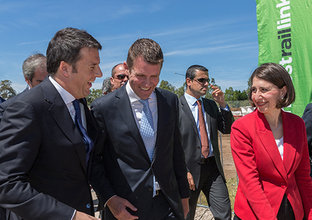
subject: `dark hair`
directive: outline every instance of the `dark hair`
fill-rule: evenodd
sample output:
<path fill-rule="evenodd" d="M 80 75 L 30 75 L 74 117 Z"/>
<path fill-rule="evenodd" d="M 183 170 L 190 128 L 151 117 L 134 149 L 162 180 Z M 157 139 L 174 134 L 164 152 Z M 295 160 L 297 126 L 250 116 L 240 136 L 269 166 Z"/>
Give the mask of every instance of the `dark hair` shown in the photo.
<path fill-rule="evenodd" d="M 52 75 L 56 73 L 59 67 L 61 61 L 64 61 L 72 65 L 75 70 L 75 64 L 80 58 L 79 54 L 81 49 L 86 47 L 91 48 L 95 48 L 101 51 L 102 47 L 101 44 L 94 38 L 90 34 L 85 31 L 74 28 L 65 28 L 57 32 L 49 43 L 46 53 L 47 55 L 47 69 L 48 73 Z"/>
<path fill-rule="evenodd" d="M 22 68 L 25 79 L 29 80 L 31 83 L 35 72 L 38 67 L 42 67 L 42 68 L 46 69 L 46 62 L 47 62 L 46 58 L 43 54 L 39 53 L 37 53 L 28 57 L 23 63 L 23 64 Z"/>
<path fill-rule="evenodd" d="M 255 77 L 269 82 L 273 84 L 279 88 L 280 89 L 286 86 L 287 91 L 284 97 L 279 100 L 278 101 L 276 107 L 278 108 L 282 108 L 287 106 L 294 102 L 295 98 L 295 92 L 293 84 L 291 78 L 289 74 L 284 67 L 278 64 L 274 63 L 265 63 L 263 64 L 257 68 L 255 70 L 252 74 L 249 80 L 251 86 L 254 78 Z M 250 88 L 249 95 L 249 101 L 250 99 L 252 105 L 255 106 L 252 100 L 252 91 Z"/>
<path fill-rule="evenodd" d="M 113 78 L 116 73 L 115 69 L 120 65 L 123 65 L 123 63 L 119 63 L 115 65 L 112 69 L 111 75 Z"/>
<path fill-rule="evenodd" d="M 154 41 L 150 39 L 144 38 L 136 40 L 129 49 L 127 59 L 127 63 L 129 70 L 133 67 L 133 63 L 136 57 L 142 56 L 145 62 L 152 64 L 161 64 L 162 67 L 163 59 L 163 53 L 159 44 Z"/>
<path fill-rule="evenodd" d="M 208 73 L 208 69 L 201 65 L 193 65 L 189 67 L 186 72 L 186 78 L 188 78 L 192 80 L 196 77 L 196 73 L 199 69 L 199 71 L 203 71 Z"/>

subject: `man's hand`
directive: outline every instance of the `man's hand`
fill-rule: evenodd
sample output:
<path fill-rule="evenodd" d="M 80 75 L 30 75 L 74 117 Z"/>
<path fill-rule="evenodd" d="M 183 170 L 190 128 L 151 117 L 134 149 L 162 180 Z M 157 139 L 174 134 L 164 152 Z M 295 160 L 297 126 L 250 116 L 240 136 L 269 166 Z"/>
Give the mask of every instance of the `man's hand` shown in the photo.
<path fill-rule="evenodd" d="M 214 100 L 215 101 L 219 104 L 221 108 L 225 108 L 226 107 L 226 103 L 224 97 L 224 92 L 223 94 L 222 90 L 219 89 L 219 87 L 211 85 L 212 90 L 213 89 L 212 93 L 211 93 Z"/>
<path fill-rule="evenodd" d="M 101 220 L 98 218 L 96 218 L 87 214 L 82 212 L 76 211 L 75 215 L 73 219 L 74 220 Z"/>
<path fill-rule="evenodd" d="M 187 177 L 189 185 L 190 190 L 195 191 L 195 184 L 191 173 L 189 172 L 187 172 Z"/>
<path fill-rule="evenodd" d="M 189 211 L 189 198 L 185 198 L 181 199 L 184 215 L 184 217 L 185 219 Z"/>
<path fill-rule="evenodd" d="M 138 217 L 136 216 L 131 215 L 126 209 L 127 208 L 129 208 L 134 211 L 137 211 L 137 208 L 132 205 L 129 201 L 118 196 L 114 196 L 108 200 L 107 205 L 114 216 L 116 218 L 119 220 L 131 220 L 138 219 Z"/>

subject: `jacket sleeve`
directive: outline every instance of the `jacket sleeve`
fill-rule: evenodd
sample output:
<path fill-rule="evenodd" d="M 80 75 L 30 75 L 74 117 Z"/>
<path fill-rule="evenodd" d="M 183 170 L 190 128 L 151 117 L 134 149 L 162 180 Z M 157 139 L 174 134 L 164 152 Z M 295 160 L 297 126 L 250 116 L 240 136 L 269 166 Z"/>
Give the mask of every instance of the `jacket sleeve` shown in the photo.
<path fill-rule="evenodd" d="M 303 121 L 304 119 L 306 129 L 307 141 L 309 152 L 310 158 L 312 158 L 312 103 L 309 103 L 306 108 L 302 117 Z M 311 162 L 312 164 L 312 161 L 310 161 Z"/>
<path fill-rule="evenodd" d="M 231 127 L 233 123 L 234 119 L 231 111 L 229 107 L 228 106 L 229 110 L 226 110 L 222 109 L 219 111 L 218 112 L 218 120 L 217 118 L 218 124 L 218 130 L 224 134 L 230 134 L 231 130 Z"/>
<path fill-rule="evenodd" d="M 7 108 L 0 124 L 0 203 L 2 207 L 11 210 L 24 219 L 31 219 L 36 220 L 43 219 L 50 220 L 55 219 L 70 220 L 75 210 L 70 207 L 50 196 L 39 192 L 30 185 L 29 173 L 40 151 L 40 141 L 41 137 L 40 124 L 36 113 L 31 105 L 25 102 L 17 101 Z"/>
<path fill-rule="evenodd" d="M 95 100 L 91 105 L 91 111 L 95 118 L 100 129 L 99 142 L 95 145 L 93 158 L 91 164 L 91 173 L 90 178 L 91 184 L 98 197 L 100 202 L 99 207 L 102 208 L 110 198 L 116 194 L 113 189 L 106 175 L 104 159 L 106 154 L 108 154 L 107 150 L 107 146 L 105 144 L 107 131 L 106 133 L 106 127 L 103 115 L 102 114 L 100 104 Z"/>
<path fill-rule="evenodd" d="M 308 154 L 307 140 L 305 131 L 305 127 L 303 123 L 302 122 L 301 130 L 304 135 L 304 136 L 303 140 L 299 142 L 301 145 L 302 152 L 301 155 L 301 160 L 299 165 L 295 173 L 296 182 L 298 186 L 302 200 L 304 208 L 305 214 L 306 219 L 312 219 L 312 183 L 310 175 L 310 166 Z"/>
<path fill-rule="evenodd" d="M 255 158 L 255 153 L 252 145 L 253 141 L 249 131 L 239 120 L 233 123 L 230 139 L 231 139 L 231 145 L 232 153 L 237 172 L 239 179 L 239 185 L 252 210 L 257 217 L 257 219 L 277 219 L 273 209 L 262 188 L 260 181 Z M 237 201 L 240 198 L 236 198 Z"/>
<path fill-rule="evenodd" d="M 188 198 L 189 196 L 189 186 L 187 178 L 187 171 L 188 171 L 186 167 L 184 151 L 182 147 L 180 130 L 179 129 L 179 104 L 178 99 L 176 99 L 177 103 L 176 108 L 177 115 L 176 113 L 176 123 L 174 137 L 174 152 L 173 154 L 174 158 L 173 158 L 175 174 L 177 179 L 177 182 L 179 186 L 179 190 L 181 198 Z"/>

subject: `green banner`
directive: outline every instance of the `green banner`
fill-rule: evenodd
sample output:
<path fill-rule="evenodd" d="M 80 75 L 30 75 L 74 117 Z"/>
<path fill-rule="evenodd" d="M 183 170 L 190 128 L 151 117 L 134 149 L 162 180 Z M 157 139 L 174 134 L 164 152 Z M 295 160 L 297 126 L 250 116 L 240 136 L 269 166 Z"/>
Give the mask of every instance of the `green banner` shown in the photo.
<path fill-rule="evenodd" d="M 257 14 L 258 30 L 259 52 L 259 64 L 270 62 L 279 63 L 289 72 L 294 84 L 296 95 L 295 103 L 284 109 L 298 115 L 302 116 L 304 110 L 306 105 L 311 102 L 312 98 L 312 0 L 257 0 Z"/>

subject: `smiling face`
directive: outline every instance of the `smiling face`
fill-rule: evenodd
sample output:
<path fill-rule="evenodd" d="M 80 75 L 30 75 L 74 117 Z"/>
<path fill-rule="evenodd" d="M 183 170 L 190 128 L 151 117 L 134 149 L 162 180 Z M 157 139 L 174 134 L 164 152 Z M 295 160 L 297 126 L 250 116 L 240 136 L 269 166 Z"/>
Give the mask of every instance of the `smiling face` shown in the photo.
<path fill-rule="evenodd" d="M 137 95 L 142 99 L 146 99 L 149 97 L 156 87 L 159 81 L 159 77 L 161 69 L 161 64 L 150 64 L 144 61 L 143 57 L 139 56 L 140 57 L 135 58 L 133 63 L 133 67 L 128 71 L 130 72 L 129 79 L 129 83 L 132 89 L 135 93 Z"/>
<path fill-rule="evenodd" d="M 83 98 L 89 95 L 92 84 L 96 78 L 102 76 L 101 70 L 99 66 L 100 60 L 98 49 L 94 48 L 82 48 L 80 51 L 80 58 L 75 65 L 68 65 L 66 69 L 66 74 L 67 82 L 64 88 L 69 92 L 77 99 Z"/>
<path fill-rule="evenodd" d="M 196 70 L 196 74 L 194 78 L 194 79 L 186 78 L 187 88 L 186 93 L 198 99 L 202 96 L 203 96 L 207 93 L 209 82 L 208 72 L 203 71 L 199 70 Z"/>
<path fill-rule="evenodd" d="M 260 112 L 264 114 L 270 114 L 274 112 L 279 112 L 280 110 L 281 109 L 276 107 L 278 102 L 281 98 L 285 96 L 286 92 L 286 88 L 284 85 L 284 87 L 280 89 L 275 85 L 274 84 L 264 80 L 254 77 L 252 81 L 251 94 L 251 98 L 253 102 L 258 110 Z"/>

